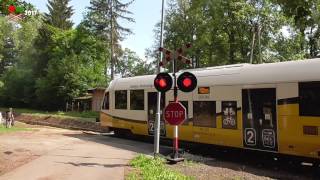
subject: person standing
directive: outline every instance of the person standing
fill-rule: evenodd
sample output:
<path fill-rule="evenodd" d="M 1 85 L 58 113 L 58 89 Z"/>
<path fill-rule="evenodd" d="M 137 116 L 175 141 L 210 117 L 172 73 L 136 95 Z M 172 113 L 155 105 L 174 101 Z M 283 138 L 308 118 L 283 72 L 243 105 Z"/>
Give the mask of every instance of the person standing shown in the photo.
<path fill-rule="evenodd" d="M 12 125 L 13 127 L 14 123 L 14 117 L 12 108 L 9 108 L 9 111 L 7 111 L 6 118 L 6 128 L 11 128 Z"/>
<path fill-rule="evenodd" d="M 0 125 L 4 124 L 4 119 L 2 115 L 2 112 L 0 112 Z"/>

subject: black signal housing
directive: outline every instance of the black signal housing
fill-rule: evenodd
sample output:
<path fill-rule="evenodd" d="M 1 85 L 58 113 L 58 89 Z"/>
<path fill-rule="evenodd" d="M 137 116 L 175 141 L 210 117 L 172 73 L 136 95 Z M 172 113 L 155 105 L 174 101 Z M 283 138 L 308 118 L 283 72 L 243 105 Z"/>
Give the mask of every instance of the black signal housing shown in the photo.
<path fill-rule="evenodd" d="M 173 81 L 171 76 L 167 73 L 159 73 L 154 80 L 154 87 L 160 92 L 165 92 L 171 89 L 172 87 Z"/>
<path fill-rule="evenodd" d="M 179 89 L 180 90 L 184 92 L 190 92 L 194 90 L 197 86 L 197 79 L 194 74 L 193 74 L 189 72 L 185 72 L 183 73 L 178 77 L 177 81 L 177 85 Z"/>

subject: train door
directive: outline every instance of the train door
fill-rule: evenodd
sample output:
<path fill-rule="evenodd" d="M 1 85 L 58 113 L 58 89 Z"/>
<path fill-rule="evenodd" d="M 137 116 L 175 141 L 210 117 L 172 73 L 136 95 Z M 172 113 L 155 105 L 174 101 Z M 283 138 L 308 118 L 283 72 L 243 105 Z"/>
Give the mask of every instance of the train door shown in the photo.
<path fill-rule="evenodd" d="M 276 99 L 276 88 L 268 88 L 266 89 L 246 89 L 242 90 L 243 123 L 243 141 L 244 147 L 255 149 L 265 150 L 270 151 L 278 151 L 277 132 Z"/>
<path fill-rule="evenodd" d="M 157 107 L 157 92 L 148 92 L 148 127 L 148 131 L 149 135 L 153 135 L 155 130 L 154 125 L 156 117 Z M 166 134 L 165 126 L 165 122 L 162 117 L 162 113 L 161 115 L 161 119 L 160 124 L 161 125 L 160 134 L 161 136 L 165 136 Z M 161 109 L 165 108 L 164 107 L 165 101 L 165 97 L 162 93 L 161 100 Z"/>

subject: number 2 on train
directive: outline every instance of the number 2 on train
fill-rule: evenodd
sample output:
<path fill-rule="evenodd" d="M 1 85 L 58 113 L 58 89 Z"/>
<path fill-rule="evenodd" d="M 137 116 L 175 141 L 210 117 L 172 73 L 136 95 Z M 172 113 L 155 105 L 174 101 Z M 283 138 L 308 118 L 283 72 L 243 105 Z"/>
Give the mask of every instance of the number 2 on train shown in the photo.
<path fill-rule="evenodd" d="M 255 129 L 251 128 L 246 128 L 245 131 L 245 141 L 247 145 L 254 146 L 256 145 L 256 133 Z"/>

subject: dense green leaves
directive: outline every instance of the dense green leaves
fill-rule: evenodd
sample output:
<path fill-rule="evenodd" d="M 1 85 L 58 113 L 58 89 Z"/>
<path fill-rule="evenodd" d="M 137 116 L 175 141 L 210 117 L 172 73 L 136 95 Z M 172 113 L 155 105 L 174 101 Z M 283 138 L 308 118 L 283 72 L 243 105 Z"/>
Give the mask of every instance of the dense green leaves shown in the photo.
<path fill-rule="evenodd" d="M 52 107 L 56 108 L 63 107 L 66 101 L 70 101 L 74 98 L 82 95 L 89 87 L 104 86 L 106 81 L 103 75 L 104 69 L 104 50 L 102 44 L 92 36 L 81 33 L 81 30 L 75 29 L 76 30 L 64 31 L 57 31 L 52 37 L 52 44 L 50 47 L 50 59 L 48 65 L 46 76 L 38 79 L 36 86 L 37 90 L 36 93 L 38 100 L 42 107 L 48 108 Z"/>
<path fill-rule="evenodd" d="M 119 59 L 116 65 L 116 73 L 121 75 L 123 77 L 130 77 L 134 76 L 143 75 L 154 74 L 154 69 L 152 68 L 152 64 L 144 61 L 137 56 L 135 52 L 131 51 L 131 50 L 126 48 L 123 53 L 123 54 Z"/>
<path fill-rule="evenodd" d="M 192 42 L 193 48 L 185 54 L 195 61 L 194 67 L 203 67 L 227 64 L 242 63 L 261 63 L 292 60 L 319 56 L 319 8 L 319 0 L 305 1 L 263 0 L 214 0 L 210 1 L 202 0 L 169 0 L 165 20 L 164 46 L 173 50 L 183 46 L 185 43 Z M 179 68 L 184 68 L 184 65 L 178 64 Z M 158 48 L 156 41 L 155 49 Z M 156 28 L 160 28 L 157 24 Z"/>
<path fill-rule="evenodd" d="M 62 31 L 56 28 L 46 24 L 41 25 L 41 21 L 35 19 L 31 19 L 27 21 L 20 23 L 20 28 L 13 30 L 11 24 L 3 21 L 8 24 L 7 29 L 3 29 L 4 34 L 7 33 L 5 37 L 11 37 L 14 41 L 14 47 L 16 54 L 13 61 L 5 69 L 2 76 L 2 86 L 0 89 L 0 103 L 3 105 L 25 106 L 40 107 L 44 109 L 63 109 L 66 101 L 69 101 L 84 94 L 89 87 L 105 86 L 107 81 L 104 76 L 105 61 L 106 50 L 102 42 L 89 33 L 88 33 L 80 27 L 69 31 Z"/>
<path fill-rule="evenodd" d="M 128 28 L 120 24 L 120 22 L 134 22 L 134 19 L 129 16 L 129 15 L 133 14 L 128 10 L 128 6 L 133 3 L 134 0 L 127 3 L 123 3 L 119 0 L 90 0 L 90 5 L 88 8 L 88 12 L 82 24 L 82 26 L 86 28 L 100 38 L 104 43 L 110 47 L 110 53 L 112 56 L 110 62 L 111 79 L 115 78 L 114 77 L 114 66 L 118 63 L 118 59 L 123 55 L 120 43 L 126 36 L 132 33 L 131 29 Z"/>
<path fill-rule="evenodd" d="M 71 6 L 68 6 L 70 0 L 48 0 L 48 5 L 47 5 L 49 12 L 48 14 L 45 14 L 45 18 L 47 23 L 55 27 L 57 27 L 66 30 L 72 28 L 73 23 L 70 19 L 73 14 L 73 10 Z"/>
<path fill-rule="evenodd" d="M 43 21 L 41 16 L 29 17 L 19 22 L 9 22 L 6 18 L 0 17 L 0 105 L 28 107 L 36 107 L 46 109 L 63 110 L 66 102 L 85 94 L 88 88 L 107 85 L 113 77 L 106 75 L 112 71 L 114 65 L 116 73 L 123 77 L 128 77 L 147 74 L 153 74 L 155 63 L 151 64 L 138 57 L 136 53 L 128 49 L 122 49 L 120 42 L 132 31 L 120 23 L 134 21 L 131 17 L 128 7 L 133 1 L 125 3 L 119 0 L 91 0 L 90 5 L 82 23 L 73 29 L 70 19 L 73 12 L 72 7 L 68 6 L 69 0 L 49 0 L 49 13 L 45 15 Z M 193 60 L 193 65 L 187 68 L 203 67 L 239 63 L 265 63 L 319 57 L 320 53 L 320 0 L 303 0 L 299 1 L 277 0 L 169 0 L 166 11 L 164 41 L 164 46 L 169 49 L 174 50 L 188 43 L 192 43 L 192 47 L 184 54 Z M 148 57 L 158 58 L 159 32 L 159 22 L 155 30 L 155 45 L 146 51 Z M 185 64 L 178 63 L 178 69 L 186 68 Z M 167 65 L 167 70 L 171 69 L 171 65 Z M 111 62 L 111 52 L 114 56 Z"/>
<path fill-rule="evenodd" d="M 132 2 L 126 3 L 122 3 L 117 0 L 112 0 L 112 6 L 109 5 L 110 1 L 92 0 L 88 12 L 83 21 L 78 27 L 72 28 L 73 23 L 69 20 L 73 12 L 72 6 L 68 6 L 69 0 L 49 0 L 48 5 L 49 13 L 44 16 L 43 21 L 41 16 L 29 17 L 22 21 L 16 22 L 10 22 L 5 18 L 0 17 L 0 105 L 20 107 L 34 107 L 49 110 L 61 110 L 65 109 L 65 103 L 72 101 L 77 97 L 85 95 L 88 89 L 94 87 L 105 87 L 111 78 L 106 75 L 109 68 L 108 64 L 110 56 L 110 32 L 113 32 L 113 45 L 116 58 L 120 58 L 116 65 L 117 69 L 116 72 L 125 77 L 153 73 L 151 65 L 143 61 L 133 52 L 127 49 L 123 51 L 119 43 L 131 30 L 119 24 L 120 19 L 133 22 L 132 18 L 125 16 L 132 13 L 126 10 Z M 113 9 L 113 14 L 111 17 L 110 10 L 111 6 Z M 113 28 L 109 25 L 113 22 Z"/>

